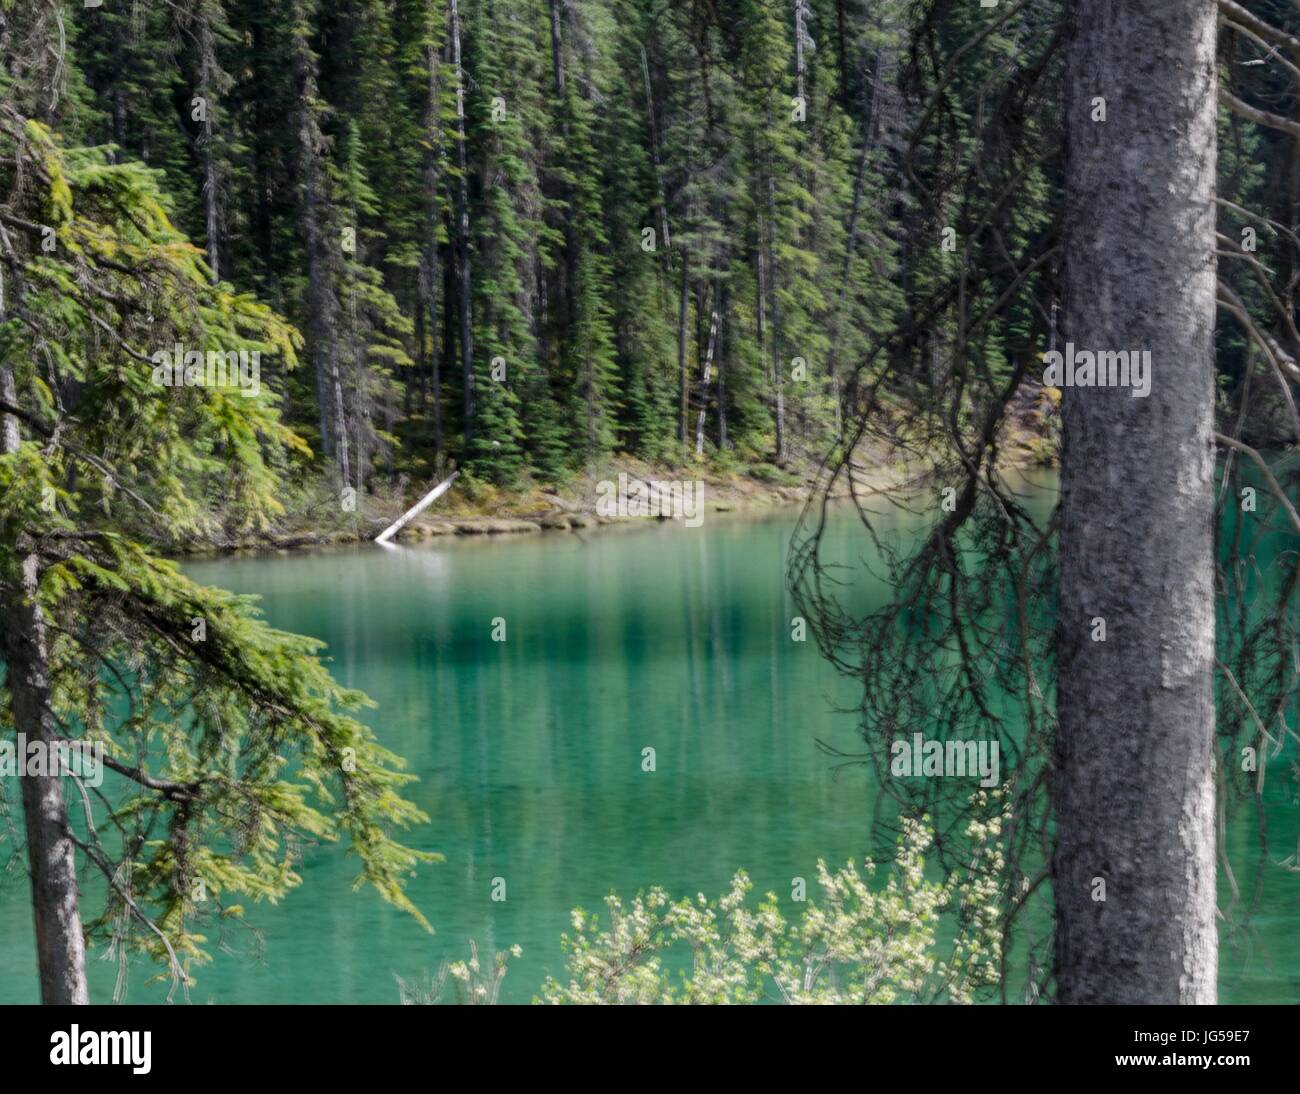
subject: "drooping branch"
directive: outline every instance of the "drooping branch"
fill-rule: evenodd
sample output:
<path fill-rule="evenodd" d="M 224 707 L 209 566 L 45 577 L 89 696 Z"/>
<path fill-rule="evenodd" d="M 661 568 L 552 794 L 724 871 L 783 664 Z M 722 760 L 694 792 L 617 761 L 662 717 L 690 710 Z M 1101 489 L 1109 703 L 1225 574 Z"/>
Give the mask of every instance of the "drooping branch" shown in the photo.
<path fill-rule="evenodd" d="M 1275 498 L 1282 506 L 1296 531 L 1300 534 L 1300 515 L 1258 450 L 1232 437 L 1216 432 L 1214 437 L 1217 444 L 1233 449 L 1247 456 L 1254 463 L 1261 473 Z"/>
<path fill-rule="evenodd" d="M 1300 123 L 1277 114 L 1257 108 L 1240 99 L 1225 87 L 1219 86 L 1219 100 L 1237 114 L 1256 124 L 1289 134 L 1300 139 Z"/>

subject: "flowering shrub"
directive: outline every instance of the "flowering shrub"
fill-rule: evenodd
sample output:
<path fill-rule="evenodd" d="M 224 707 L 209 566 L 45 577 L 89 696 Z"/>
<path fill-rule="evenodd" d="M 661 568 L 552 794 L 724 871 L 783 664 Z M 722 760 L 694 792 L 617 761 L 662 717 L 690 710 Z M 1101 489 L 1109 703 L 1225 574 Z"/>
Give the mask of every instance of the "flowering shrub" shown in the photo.
<path fill-rule="evenodd" d="M 934 838 L 927 821 L 905 821 L 883 888 L 870 886 L 878 867 L 868 860 L 860 871 L 852 861 L 833 873 L 822 860 L 816 866 L 821 902 L 809 902 L 798 922 L 787 922 L 772 892 L 754 909 L 748 900 L 753 885 L 743 870 L 737 872 L 727 893 L 715 901 L 701 894 L 675 902 L 658 886 L 626 903 L 615 893 L 605 899 L 609 925 L 603 929 L 598 915 L 574 909 L 572 935 L 564 935 L 565 981 L 547 977 L 535 1002 L 550 1004 L 749 1004 L 770 1001 L 789 1004 L 971 1003 L 978 989 L 998 982 L 1002 955 L 1001 915 L 997 901 L 1005 862 L 998 844 L 1007 815 L 1003 814 L 973 822 L 965 829 L 973 850 L 967 868 L 940 882 L 926 879 L 924 857 Z M 509 956 L 498 952 L 490 969 L 483 970 L 472 942 L 469 962 L 443 963 L 437 976 L 415 985 L 397 978 L 403 1004 L 439 1003 L 450 982 L 457 1003 L 496 1003 Z M 941 960 L 936 930 L 945 911 L 955 916 L 955 936 Z M 979 793 L 975 802 L 984 807 L 1000 803 L 1001 793 Z M 516 945 L 508 955 L 521 956 Z"/>
<path fill-rule="evenodd" d="M 1003 859 L 997 843 L 1005 817 L 972 823 L 967 832 L 977 850 L 967 870 L 942 883 L 926 879 L 923 856 L 933 837 L 926 823 L 905 822 L 892 868 L 883 889 L 873 891 L 869 884 L 877 867 L 868 861 L 861 873 L 852 862 L 834 872 L 818 862 L 821 904 L 810 902 L 798 923 L 787 923 L 772 893 L 753 911 L 746 902 L 753 885 L 743 871 L 737 872 L 727 893 L 714 902 L 703 896 L 672 902 L 662 887 L 636 896 L 628 906 L 614 893 L 605 900 L 610 926 L 602 930 L 598 917 L 578 909 L 573 912 L 574 935 L 564 937 L 565 983 L 548 977 L 537 1001 L 553 1004 L 739 1004 L 769 1000 L 791 1004 L 879 1004 L 899 1002 L 970 1003 L 979 987 L 997 983 L 1001 961 L 1001 925 L 997 899 Z M 936 930 L 942 910 L 956 911 L 957 933 L 945 960 L 937 956 Z M 689 968 L 674 974 L 665 968 L 665 956 L 689 953 Z"/>
<path fill-rule="evenodd" d="M 490 968 L 485 971 L 479 959 L 476 943 L 472 939 L 469 944 L 471 958 L 467 961 L 442 962 L 436 975 L 431 977 L 426 974 L 420 982 L 410 982 L 396 975 L 401 1005 L 434 1005 L 442 1001 L 450 982 L 454 999 L 447 1001 L 465 1005 L 492 1005 L 497 1003 L 508 960 L 506 952 L 497 952 Z M 515 945 L 510 948 L 509 955 L 518 958 L 522 952 L 521 946 Z"/>

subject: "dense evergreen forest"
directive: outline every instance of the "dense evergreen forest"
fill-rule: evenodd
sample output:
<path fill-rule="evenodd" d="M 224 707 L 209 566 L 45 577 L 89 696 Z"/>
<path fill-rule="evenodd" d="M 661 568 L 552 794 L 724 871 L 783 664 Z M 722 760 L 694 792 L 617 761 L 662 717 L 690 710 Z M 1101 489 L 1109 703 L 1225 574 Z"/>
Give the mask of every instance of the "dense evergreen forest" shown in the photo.
<path fill-rule="evenodd" d="M 618 452 L 677 467 L 693 458 L 766 477 L 826 454 L 878 393 L 879 374 L 914 407 L 943 407 L 950 348 L 968 341 L 981 360 L 967 402 L 999 390 L 1054 338 L 1058 264 L 1053 208 L 1060 196 L 1055 6 L 1021 3 L 1000 9 L 855 0 L 420 2 L 415 0 L 106 2 L 86 9 L 39 5 L 7 33 L 59 46 L 18 66 L 45 86 L 24 105 L 68 146 L 105 148 L 107 162 L 147 165 L 173 223 L 202 250 L 210 276 L 268 305 L 304 336 L 301 368 L 285 354 L 263 354 L 261 378 L 280 396 L 280 413 L 340 483 L 362 493 L 400 472 L 426 480 L 454 465 L 497 487 L 555 483 Z M 1244 206 L 1287 203 L 1286 181 L 1258 163 L 1268 128 L 1235 118 L 1220 172 L 1225 195 Z M 1230 308 L 1266 305 L 1254 271 L 1242 266 Z M 1240 382 L 1242 340 L 1227 332 L 1224 382 Z M 993 308 L 994 321 L 958 334 L 960 315 Z M 1269 71 L 1238 68 L 1237 77 L 1272 95 Z M 949 431 L 942 414 L 910 434 L 924 452 L 927 433 Z"/>
<path fill-rule="evenodd" d="M 883 177 L 898 134 L 898 3 L 742 0 L 738 2 L 387 0 L 185 0 L 170 4 L 107 2 L 67 11 L 54 34 L 66 42 L 59 92 L 42 96 L 35 112 L 70 145 L 109 147 L 109 162 L 137 161 L 153 169 L 173 222 L 203 249 L 210 275 L 269 304 L 305 335 L 305 368 L 290 370 L 282 357 L 262 360 L 262 379 L 282 396 L 282 414 L 344 482 L 363 491 L 375 476 L 409 468 L 427 477 L 455 461 L 477 479 L 508 487 L 530 480 L 550 483 L 617 450 L 665 464 L 708 454 L 728 468 L 822 451 L 841 423 L 843 369 L 898 311 L 899 226 L 885 229 L 905 200 Z"/>

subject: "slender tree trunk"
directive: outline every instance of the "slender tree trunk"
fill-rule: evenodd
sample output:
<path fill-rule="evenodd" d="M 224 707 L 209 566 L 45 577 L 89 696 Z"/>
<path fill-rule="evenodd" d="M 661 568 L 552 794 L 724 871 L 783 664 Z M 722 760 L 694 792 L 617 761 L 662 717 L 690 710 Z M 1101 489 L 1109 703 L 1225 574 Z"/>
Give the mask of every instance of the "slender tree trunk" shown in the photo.
<path fill-rule="evenodd" d="M 886 51 L 882 48 L 876 53 L 871 84 L 870 106 L 862 121 L 862 143 L 855 171 L 853 195 L 847 228 L 841 277 L 834 314 L 834 325 L 828 354 L 833 403 L 835 436 L 839 439 L 843 434 L 843 408 L 838 363 L 839 349 L 844 319 L 843 312 L 857 240 L 867 166 L 877 136 L 880 93 Z"/>
<path fill-rule="evenodd" d="M 435 467 L 441 467 L 443 451 L 443 434 L 439 345 L 438 298 L 439 267 L 438 256 L 438 230 L 440 215 L 438 199 L 440 138 L 438 87 L 438 52 L 434 44 L 429 43 L 426 56 L 427 76 L 426 131 L 429 144 L 425 167 L 426 213 L 423 264 L 419 285 L 422 295 L 422 314 L 429 318 L 429 375 L 432 387 Z"/>
<path fill-rule="evenodd" d="M 560 344 L 569 344 L 578 322 L 578 296 L 577 267 L 581 244 L 575 226 L 575 206 L 573 186 L 568 181 L 560 181 L 558 196 L 562 209 L 564 245 L 562 262 L 556 272 L 560 278 L 555 316 L 559 321 Z M 566 81 L 562 30 L 563 0 L 548 0 L 557 112 L 560 118 L 560 146 L 566 150 L 570 145 L 570 129 L 566 104 Z M 595 449 L 594 384 L 587 389 L 588 436 L 590 445 Z"/>
<path fill-rule="evenodd" d="M 220 247 L 219 183 L 213 146 L 214 135 L 213 116 L 215 105 L 213 98 L 213 74 L 216 66 L 215 39 L 209 19 L 201 4 L 197 6 L 198 18 L 199 76 L 199 94 L 203 101 L 203 119 L 200 139 L 201 143 L 204 178 L 202 190 L 205 210 L 206 254 L 214 284 L 220 281 Z"/>
<path fill-rule="evenodd" d="M 770 311 L 771 367 L 771 380 L 773 391 L 776 448 L 775 463 L 782 467 L 786 456 L 785 433 L 785 410 L 783 380 L 780 357 L 781 352 L 780 313 L 772 241 L 775 228 L 775 185 L 770 153 L 767 158 L 766 186 L 767 214 L 761 245 L 765 253 L 762 269 L 766 276 L 766 283 L 760 290 L 760 294 L 766 297 Z"/>
<path fill-rule="evenodd" d="M 710 314 L 707 308 L 710 286 L 707 276 L 696 281 L 694 288 L 694 360 L 702 363 L 706 350 L 706 317 Z"/>
<path fill-rule="evenodd" d="M 443 264 L 443 295 L 444 305 L 439 328 L 439 336 L 441 340 L 441 360 L 447 363 L 449 369 L 458 356 L 459 326 L 459 317 L 452 309 L 451 302 L 456 299 L 458 273 L 454 244 L 450 260 Z"/>
<path fill-rule="evenodd" d="M 452 53 L 456 84 L 457 161 L 458 170 L 456 209 L 457 228 L 456 237 L 456 251 L 460 316 L 460 344 L 464 394 L 464 438 L 467 445 L 473 435 L 475 412 L 475 382 L 473 368 L 473 345 L 468 196 L 468 179 L 464 101 L 464 76 L 462 68 L 460 27 L 457 0 L 450 0 L 450 22 Z"/>
<path fill-rule="evenodd" d="M 553 67 L 554 83 L 557 101 L 563 101 L 565 88 L 565 79 L 561 29 L 561 6 L 562 0 L 548 0 Z"/>
<path fill-rule="evenodd" d="M 256 132 L 252 140 L 256 191 L 253 224 L 259 263 L 267 287 L 279 285 L 279 272 L 273 253 L 272 215 L 270 205 L 271 184 L 270 179 L 270 158 L 265 135 L 270 129 L 265 96 L 254 96 L 253 117 Z M 265 37 L 262 20 L 252 20 L 252 75 L 259 86 L 267 86 L 270 78 L 267 72 Z"/>
<path fill-rule="evenodd" d="M 307 311 L 320 423 L 322 454 L 337 462 L 338 440 L 345 436 L 337 356 L 338 302 L 332 289 L 324 235 L 325 177 L 321 160 L 323 139 L 316 118 L 317 77 L 315 60 L 305 35 L 309 12 L 302 0 L 296 0 L 293 7 L 294 27 L 291 40 L 294 71 L 297 85 L 298 169 L 302 194 L 301 221 L 307 270 Z M 350 477 L 346 469 L 341 469 L 345 485 Z"/>
<path fill-rule="evenodd" d="M 1213 325 L 1215 316 L 1216 12 L 1215 0 L 1174 0 L 1136 6 L 1116 0 L 1075 0 L 1067 62 L 1067 147 L 1063 333 L 1077 351 L 1151 351 L 1150 397 L 1119 387 L 1069 387 L 1064 391 L 1062 490 L 1060 520 L 1059 735 L 1055 777 L 1057 844 L 1054 860 L 1057 987 L 1062 1003 L 1145 1004 L 1212 1003 L 1216 1000 L 1214 729 Z M 1094 96 L 1106 96 L 1106 121 L 1093 122 Z"/>
<path fill-rule="evenodd" d="M 419 399 L 421 413 L 426 409 L 428 389 L 427 378 L 428 373 L 425 364 L 425 337 L 426 309 L 424 291 L 419 282 L 420 273 L 417 277 L 416 298 L 416 306 L 414 310 L 414 333 L 416 352 L 415 361 L 419 382 Z M 413 395 L 413 384 L 404 384 L 403 399 L 403 413 L 408 418 L 412 415 Z"/>
<path fill-rule="evenodd" d="M 686 361 L 687 357 L 688 324 L 689 312 L 689 258 L 684 250 L 681 263 L 678 341 L 679 396 L 679 426 L 678 430 L 679 442 L 684 446 L 687 441 L 687 435 L 689 407 L 689 384 Z"/>
<path fill-rule="evenodd" d="M 720 452 L 728 448 L 727 421 L 726 364 L 730 331 L 727 321 L 727 310 L 728 296 L 725 288 L 720 288 L 719 319 L 719 336 L 717 360 L 718 375 L 717 384 L 718 445 Z"/>
<path fill-rule="evenodd" d="M 350 455 L 349 430 L 344 391 L 337 350 L 330 352 L 331 385 L 333 396 L 333 413 L 332 417 L 336 460 L 341 482 L 345 484 L 351 484 L 352 470 Z"/>
<path fill-rule="evenodd" d="M 714 295 L 714 305 L 712 311 L 708 338 L 701 379 L 700 405 L 696 428 L 696 457 L 702 457 L 704 449 L 704 431 L 708 402 L 709 387 L 714 356 L 719 330 L 718 290 L 715 286 Z"/>
<path fill-rule="evenodd" d="M 366 370 L 366 348 L 361 325 L 355 284 L 349 277 L 347 307 L 347 324 L 351 358 L 351 391 L 354 402 L 350 423 L 351 431 L 342 435 L 339 455 L 342 481 L 355 485 L 359 508 L 364 494 L 367 456 L 366 449 L 366 434 L 371 418 Z M 348 421 L 344 413 L 345 387 L 340 378 L 336 378 L 336 411 L 341 421 Z M 357 224 L 356 210 L 352 209 L 350 220 Z M 352 442 L 349 448 L 349 434 Z"/>
<path fill-rule="evenodd" d="M 757 301 L 755 311 L 757 340 L 760 364 L 765 365 L 769 360 L 768 338 L 767 267 L 767 238 L 765 217 L 760 213 L 758 219 L 758 237 L 755 252 Z"/>
<path fill-rule="evenodd" d="M 61 777 L 55 772 L 44 775 L 25 774 L 20 780 L 26 833 L 41 997 L 43 1004 L 88 1004 L 84 939 L 80 917 L 74 843 L 70 833 Z M 47 659 L 46 624 L 36 596 L 40 565 L 34 553 L 21 558 L 16 587 L 0 583 L 0 651 L 5 661 L 13 724 L 29 741 L 50 745 L 59 738 L 52 711 Z M 19 423 L 13 415 L 0 414 L 0 451 L 12 455 L 20 445 Z M 0 363 L 0 399 L 12 405 L 18 404 L 12 366 Z"/>
<path fill-rule="evenodd" d="M 641 44 L 640 53 L 644 85 L 646 94 L 649 140 L 656 181 L 657 202 L 662 238 L 661 242 L 666 253 L 670 253 L 671 243 L 667 213 L 667 208 L 652 86 L 646 49 Z"/>
<path fill-rule="evenodd" d="M 847 109 L 850 102 L 849 79 L 850 61 L 848 53 L 845 0 L 836 0 L 837 40 L 838 63 L 840 82 L 840 102 Z"/>
<path fill-rule="evenodd" d="M 118 89 L 113 96 L 113 142 L 117 147 L 111 154 L 113 163 L 119 163 L 129 156 L 126 141 L 126 126 L 127 108 L 126 95 L 124 91 Z"/>
<path fill-rule="evenodd" d="M 807 5 L 807 0 L 794 0 L 795 51 L 796 67 L 796 95 L 801 102 L 805 102 L 805 60 L 804 47 L 808 36 L 806 31 Z"/>

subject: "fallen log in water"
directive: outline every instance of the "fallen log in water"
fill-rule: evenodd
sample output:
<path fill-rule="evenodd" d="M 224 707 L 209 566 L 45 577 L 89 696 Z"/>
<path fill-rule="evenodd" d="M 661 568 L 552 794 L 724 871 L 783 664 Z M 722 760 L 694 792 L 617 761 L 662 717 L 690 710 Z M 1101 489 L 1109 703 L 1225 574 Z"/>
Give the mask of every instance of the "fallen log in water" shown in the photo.
<path fill-rule="evenodd" d="M 459 475 L 459 471 L 456 471 L 422 498 L 418 503 L 376 537 L 375 542 L 379 544 L 387 544 L 390 539 L 407 524 L 422 512 L 447 490 Z"/>

